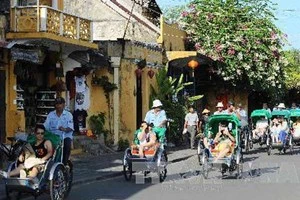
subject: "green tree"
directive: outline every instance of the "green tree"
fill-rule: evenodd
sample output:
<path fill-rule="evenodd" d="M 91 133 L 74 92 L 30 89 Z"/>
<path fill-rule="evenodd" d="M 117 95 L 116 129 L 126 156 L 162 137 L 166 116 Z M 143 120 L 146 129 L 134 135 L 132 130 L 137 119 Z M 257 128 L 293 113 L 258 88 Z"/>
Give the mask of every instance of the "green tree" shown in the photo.
<path fill-rule="evenodd" d="M 285 55 L 289 63 L 284 69 L 286 76 L 285 85 L 286 83 L 287 89 L 295 89 L 300 90 L 300 51 L 298 50 L 291 50 L 285 52 Z"/>
<path fill-rule="evenodd" d="M 186 5 L 177 5 L 179 6 L 168 7 L 162 8 L 162 10 L 164 17 L 166 20 L 166 22 L 174 24 L 173 23 L 181 24 L 179 23 L 181 23 L 180 19 L 181 21 L 181 13 L 187 8 Z"/>
<path fill-rule="evenodd" d="M 167 114 L 167 117 L 173 120 L 170 124 L 170 131 L 168 134 L 168 140 L 178 145 L 179 145 L 182 140 L 182 132 L 185 114 L 187 109 L 186 108 L 186 104 L 191 104 L 195 101 L 199 100 L 203 96 L 199 95 L 187 98 L 179 94 L 183 90 L 185 86 L 193 84 L 192 82 L 184 83 L 183 80 L 183 75 L 177 78 L 168 77 L 167 72 L 167 67 L 159 70 L 156 76 L 157 87 L 155 88 L 151 86 L 150 106 L 154 99 L 158 99 L 162 101 L 163 107 Z"/>
<path fill-rule="evenodd" d="M 195 42 L 195 47 L 198 52 L 224 64 L 217 65 L 219 74 L 225 81 L 229 81 L 234 84 L 244 85 L 251 89 L 264 90 L 274 92 L 283 87 L 284 79 L 283 67 L 287 65 L 288 63 L 284 56 L 282 47 L 286 40 L 285 36 L 274 24 L 275 17 L 273 16 L 274 5 L 268 0 L 192 0 L 187 9 L 182 13 L 185 29 Z"/>

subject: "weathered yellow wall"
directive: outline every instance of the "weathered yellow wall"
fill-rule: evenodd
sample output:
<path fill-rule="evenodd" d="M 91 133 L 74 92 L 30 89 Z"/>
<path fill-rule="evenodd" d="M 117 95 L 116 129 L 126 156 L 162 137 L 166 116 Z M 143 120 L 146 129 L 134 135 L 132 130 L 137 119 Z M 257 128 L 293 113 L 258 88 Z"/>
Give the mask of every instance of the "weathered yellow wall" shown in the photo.
<path fill-rule="evenodd" d="M 125 48 L 125 53 L 129 57 L 122 59 L 122 64 L 120 70 L 120 135 L 119 133 L 120 138 L 128 139 L 130 142 L 133 138 L 133 134 L 136 129 L 136 93 L 136 78 L 135 71 L 137 68 L 136 63 L 132 62 L 131 58 L 135 58 L 144 59 L 148 62 L 161 64 L 162 60 L 162 56 L 161 52 L 156 51 L 152 51 L 148 49 L 140 47 L 134 46 L 128 46 L 128 48 Z M 151 79 L 147 74 L 150 69 L 147 65 L 142 71 L 142 103 L 143 101 L 142 110 L 142 116 L 144 117 L 149 108 L 150 86 L 151 84 L 155 86 L 155 76 Z M 158 69 L 152 69 L 156 74 Z"/>
<path fill-rule="evenodd" d="M 196 56 L 197 54 L 197 52 L 195 51 L 168 51 L 167 50 L 166 55 L 169 61 L 180 58 L 183 58 L 191 56 Z"/>
<path fill-rule="evenodd" d="M 106 116 L 106 121 L 105 128 L 108 129 L 109 129 L 108 122 L 108 107 L 105 95 L 102 87 L 100 86 L 94 85 L 93 86 L 91 82 L 92 80 L 92 74 L 88 74 L 86 78 L 87 78 L 87 83 L 89 87 L 90 91 L 90 109 L 88 110 L 88 114 L 87 127 L 89 127 L 88 121 L 91 116 L 99 114 L 100 112 L 104 112 Z M 105 76 L 105 75 L 109 77 L 110 78 L 110 82 L 112 82 L 112 76 L 104 69 L 100 69 L 102 70 L 96 70 L 95 73 L 97 77 Z M 113 113 L 114 112 L 111 112 L 111 116 Z"/>
<path fill-rule="evenodd" d="M 25 131 L 25 118 L 24 111 L 20 110 L 17 110 L 17 105 L 13 103 L 16 98 L 16 91 L 13 89 L 16 84 L 16 77 L 13 72 L 15 62 L 10 62 L 8 69 L 7 67 L 6 75 L 7 79 L 6 80 L 6 105 L 7 103 L 6 112 L 6 129 L 7 137 L 12 136 L 19 130 L 21 131 Z"/>
<path fill-rule="evenodd" d="M 168 24 L 165 22 L 163 16 L 161 19 L 161 30 L 160 36 L 157 41 L 158 43 L 163 44 L 167 52 L 168 51 L 184 51 L 185 49 L 185 39 L 187 36 L 186 32 L 182 30 L 180 30 L 177 24 Z"/>
<path fill-rule="evenodd" d="M 131 62 L 127 60 L 123 60 L 122 63 L 120 70 L 120 91 L 121 89 L 120 96 L 120 130 L 119 137 L 124 139 L 129 138 L 131 141 L 133 137 L 133 131 L 135 130 L 136 126 L 136 81 L 135 72 L 134 72 L 136 68 Z"/>

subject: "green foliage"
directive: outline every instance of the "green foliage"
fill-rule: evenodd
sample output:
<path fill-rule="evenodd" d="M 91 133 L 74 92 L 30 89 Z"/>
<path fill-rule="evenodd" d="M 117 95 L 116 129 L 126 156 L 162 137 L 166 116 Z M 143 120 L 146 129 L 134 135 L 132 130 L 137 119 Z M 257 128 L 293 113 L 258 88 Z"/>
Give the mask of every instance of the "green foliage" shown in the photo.
<path fill-rule="evenodd" d="M 287 51 L 286 50 L 285 55 L 289 63 L 289 65 L 284 68 L 285 74 L 286 74 L 286 78 L 285 83 L 288 89 L 296 89 L 300 90 L 300 51 L 298 50 L 290 50 L 292 51 Z"/>
<path fill-rule="evenodd" d="M 184 119 L 186 111 L 186 104 L 191 103 L 201 98 L 201 96 L 192 97 L 189 102 L 182 96 L 177 94 L 182 91 L 185 86 L 192 84 L 191 82 L 183 83 L 183 74 L 178 78 L 167 77 L 167 67 L 159 70 L 156 76 L 157 88 L 151 87 L 150 105 L 152 105 L 152 101 L 155 99 L 161 100 L 163 107 L 167 114 L 167 117 L 174 120 L 170 125 L 170 132 L 168 136 L 170 141 L 178 145 L 182 139 L 182 130 L 184 122 Z"/>
<path fill-rule="evenodd" d="M 108 77 L 106 76 L 100 76 L 102 77 L 97 78 L 99 77 L 93 77 L 92 82 L 92 84 L 100 86 L 103 88 L 106 98 L 109 99 L 109 94 L 116 89 L 117 89 L 117 88 L 116 84 L 110 82 Z"/>
<path fill-rule="evenodd" d="M 99 134 L 97 135 L 104 133 L 108 131 L 104 128 L 105 124 L 106 116 L 105 118 L 105 113 L 101 112 L 99 114 L 93 115 L 89 118 L 89 125 L 94 134 Z"/>
<path fill-rule="evenodd" d="M 126 139 L 120 138 L 118 142 L 118 151 L 125 151 L 130 145 L 130 144 L 128 140 L 129 139 Z"/>
<path fill-rule="evenodd" d="M 216 0 L 192 0 L 188 6 L 187 10 L 181 13 L 185 29 L 192 38 L 195 43 L 195 47 L 198 52 L 224 64 L 218 65 L 219 74 L 225 81 L 229 81 L 234 84 L 243 84 L 250 89 L 273 91 L 280 91 L 276 88 L 282 88 L 284 83 L 283 67 L 288 64 L 284 56 L 282 48 L 283 44 L 286 40 L 285 36 L 274 24 L 275 17 L 273 16 L 274 8 L 269 0 L 228 0 L 224 1 Z"/>

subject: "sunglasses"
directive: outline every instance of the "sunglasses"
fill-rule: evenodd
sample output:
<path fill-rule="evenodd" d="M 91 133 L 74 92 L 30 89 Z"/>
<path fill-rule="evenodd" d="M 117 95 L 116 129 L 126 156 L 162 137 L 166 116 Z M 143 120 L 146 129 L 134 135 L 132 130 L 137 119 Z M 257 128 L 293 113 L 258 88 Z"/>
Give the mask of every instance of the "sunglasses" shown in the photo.
<path fill-rule="evenodd" d="M 44 132 L 36 132 L 36 135 L 40 135 L 38 134 L 44 135 L 46 133 Z"/>

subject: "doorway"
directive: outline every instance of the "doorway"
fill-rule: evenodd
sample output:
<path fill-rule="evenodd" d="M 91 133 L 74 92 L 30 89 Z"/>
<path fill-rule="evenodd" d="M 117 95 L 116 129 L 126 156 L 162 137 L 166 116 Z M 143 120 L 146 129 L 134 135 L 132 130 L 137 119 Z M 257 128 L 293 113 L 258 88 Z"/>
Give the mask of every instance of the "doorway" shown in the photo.
<path fill-rule="evenodd" d="M 142 78 L 141 76 L 137 76 L 136 81 L 136 85 L 137 89 L 136 90 L 136 117 L 137 115 L 136 120 L 136 128 L 140 128 L 139 127 L 143 119 L 141 118 L 143 117 L 142 114 Z"/>

